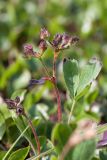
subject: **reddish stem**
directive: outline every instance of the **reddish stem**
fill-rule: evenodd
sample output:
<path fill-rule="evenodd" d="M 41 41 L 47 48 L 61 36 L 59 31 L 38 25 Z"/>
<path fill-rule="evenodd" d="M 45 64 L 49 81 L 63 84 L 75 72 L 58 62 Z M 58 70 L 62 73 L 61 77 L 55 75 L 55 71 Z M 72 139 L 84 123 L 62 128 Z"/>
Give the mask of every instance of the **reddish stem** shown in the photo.
<path fill-rule="evenodd" d="M 59 52 L 54 52 L 53 66 L 53 77 L 45 77 L 42 79 L 51 81 L 54 86 L 56 96 L 58 108 L 58 121 L 61 121 L 62 119 L 62 115 L 61 104 L 61 100 L 59 91 L 57 87 L 56 76 L 56 61 L 59 54 Z"/>
<path fill-rule="evenodd" d="M 51 77 L 44 77 L 43 79 L 51 82 L 54 86 L 56 96 L 58 108 L 58 121 L 61 121 L 62 119 L 62 115 L 61 104 L 61 100 L 59 91 L 57 87 L 56 80 L 56 78 L 55 77 L 49 78 Z"/>
<path fill-rule="evenodd" d="M 60 53 L 55 51 L 54 53 L 53 66 L 53 76 L 51 80 L 54 86 L 55 90 L 56 98 L 57 98 L 58 112 L 58 121 L 61 121 L 62 117 L 61 103 L 61 100 L 58 88 L 57 89 L 56 78 L 56 61 L 59 54 Z"/>
<path fill-rule="evenodd" d="M 61 100 L 58 88 L 57 88 L 56 84 L 54 84 L 55 92 L 57 100 L 58 110 L 58 121 L 61 121 L 62 119 L 62 115 L 61 104 Z"/>
<path fill-rule="evenodd" d="M 25 113 L 24 115 L 28 121 L 30 127 L 32 131 L 37 145 L 38 155 L 40 154 L 40 142 L 37 134 L 35 129 L 34 128 L 34 127 L 31 120 L 29 118 Z"/>

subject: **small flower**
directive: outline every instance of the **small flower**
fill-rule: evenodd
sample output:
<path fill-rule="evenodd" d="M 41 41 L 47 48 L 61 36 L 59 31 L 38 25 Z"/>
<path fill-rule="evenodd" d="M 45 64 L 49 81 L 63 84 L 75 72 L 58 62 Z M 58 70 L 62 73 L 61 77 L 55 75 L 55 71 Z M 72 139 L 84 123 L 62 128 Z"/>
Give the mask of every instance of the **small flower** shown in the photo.
<path fill-rule="evenodd" d="M 52 40 L 51 44 L 55 50 L 56 51 L 64 50 L 65 49 L 69 48 L 72 44 L 76 43 L 79 39 L 78 37 L 72 37 L 67 34 L 63 33 L 65 34 L 56 34 L 54 37 L 53 42 Z"/>
<path fill-rule="evenodd" d="M 26 57 L 33 56 L 34 56 L 35 52 L 33 50 L 33 46 L 31 44 L 28 44 L 24 45 L 24 53 Z"/>
<path fill-rule="evenodd" d="M 53 41 L 52 42 L 52 46 L 56 49 L 54 50 L 59 50 L 59 47 L 62 41 L 62 39 L 63 35 L 61 34 L 56 34 L 54 37 Z"/>
<path fill-rule="evenodd" d="M 61 49 L 65 49 L 69 47 L 70 47 L 71 43 L 71 37 L 69 35 L 65 34 L 63 34 L 62 39 L 61 46 L 60 47 Z"/>
<path fill-rule="evenodd" d="M 24 108 L 23 108 L 21 104 L 20 106 L 20 97 L 17 96 L 15 99 L 15 100 L 10 99 L 6 99 L 5 101 L 8 106 L 9 109 L 15 109 L 16 110 L 16 114 L 19 116 L 20 115 L 24 115 Z"/>
<path fill-rule="evenodd" d="M 44 39 L 49 37 L 50 35 L 50 34 L 47 29 L 43 28 L 41 28 L 40 35 L 40 39 Z"/>
<path fill-rule="evenodd" d="M 41 51 L 41 53 L 44 53 L 47 48 L 47 44 L 45 40 L 41 40 L 39 44 L 39 48 Z"/>

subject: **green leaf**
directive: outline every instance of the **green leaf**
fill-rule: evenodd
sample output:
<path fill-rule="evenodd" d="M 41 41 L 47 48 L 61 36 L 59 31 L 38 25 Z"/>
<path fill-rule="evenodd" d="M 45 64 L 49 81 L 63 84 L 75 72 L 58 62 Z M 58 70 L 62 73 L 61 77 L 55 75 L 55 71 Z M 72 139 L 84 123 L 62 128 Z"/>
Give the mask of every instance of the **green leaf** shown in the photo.
<path fill-rule="evenodd" d="M 102 66 L 101 62 L 96 59 L 91 59 L 93 60 L 90 60 L 88 64 L 84 66 L 84 67 L 81 72 L 80 76 L 79 83 L 77 90 L 77 95 L 79 95 L 85 88 L 87 86 L 95 79 L 96 79 L 96 78 L 98 75 L 102 67 Z"/>
<path fill-rule="evenodd" d="M 67 60 L 65 61 L 63 66 L 64 78 L 68 89 L 70 93 L 71 97 L 75 97 L 75 96 L 79 82 L 79 75 L 78 66 L 78 62 L 74 59 L 72 60 Z"/>
<path fill-rule="evenodd" d="M 96 147 L 96 141 L 93 139 L 89 140 L 88 140 L 81 143 L 74 148 L 72 155 L 72 160 L 91 160 L 92 156 L 93 157 Z"/>
<path fill-rule="evenodd" d="M 56 151 L 59 153 L 61 153 L 62 150 L 68 139 L 70 135 L 72 130 L 71 129 L 69 125 L 65 124 L 59 124 L 61 123 L 57 124 L 54 128 L 52 132 L 52 140 L 55 146 Z"/>
<path fill-rule="evenodd" d="M 100 160 L 107 160 L 107 151 L 101 151 L 99 152 Z"/>
<path fill-rule="evenodd" d="M 2 160 L 6 153 L 6 151 L 0 151 L 0 160 Z"/>
<path fill-rule="evenodd" d="M 87 93 L 90 89 L 91 85 L 87 85 L 83 90 L 82 92 L 77 95 L 75 99 L 77 100 L 81 98 L 82 97 L 87 94 Z"/>
<path fill-rule="evenodd" d="M 95 139 L 90 139 L 92 140 L 89 140 L 82 142 L 75 147 L 71 149 L 70 150 L 66 156 L 64 160 L 91 160 L 91 158 L 92 158 L 96 148 L 96 143 Z M 54 128 L 52 132 L 52 140 L 55 146 L 56 152 L 60 155 L 63 149 L 63 148 L 67 142 L 74 129 L 74 126 L 72 129 L 69 125 L 65 124 L 57 124 Z"/>
<path fill-rule="evenodd" d="M 28 154 L 30 147 L 25 147 L 27 148 L 23 148 L 18 150 L 14 152 L 10 155 L 9 160 L 25 160 L 25 159 Z"/>

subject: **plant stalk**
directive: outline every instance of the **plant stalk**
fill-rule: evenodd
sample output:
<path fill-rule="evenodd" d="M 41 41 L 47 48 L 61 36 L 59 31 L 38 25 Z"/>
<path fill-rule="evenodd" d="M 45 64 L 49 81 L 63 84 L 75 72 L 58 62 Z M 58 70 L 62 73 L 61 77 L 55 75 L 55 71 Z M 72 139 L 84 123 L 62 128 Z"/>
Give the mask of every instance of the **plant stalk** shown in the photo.
<path fill-rule="evenodd" d="M 68 124 L 70 124 L 72 113 L 73 115 L 73 111 L 75 104 L 75 99 L 73 99 L 71 109 L 68 120 Z"/>
<path fill-rule="evenodd" d="M 61 104 L 61 100 L 58 88 L 57 87 L 56 83 L 54 83 L 54 87 L 57 100 L 58 109 L 57 107 L 58 111 L 58 121 L 61 121 L 62 119 L 62 115 Z"/>
<path fill-rule="evenodd" d="M 58 121 L 61 121 L 62 119 L 62 115 L 61 104 L 61 100 L 58 88 L 57 89 L 56 78 L 56 62 L 59 52 L 56 52 L 55 50 L 54 54 L 53 65 L 53 77 L 52 82 L 54 86 L 56 96 L 58 108 Z"/>
<path fill-rule="evenodd" d="M 40 142 L 37 134 L 35 129 L 34 128 L 34 127 L 31 120 L 30 119 L 26 114 L 24 114 L 27 120 L 32 131 L 37 145 L 38 155 L 40 155 Z"/>

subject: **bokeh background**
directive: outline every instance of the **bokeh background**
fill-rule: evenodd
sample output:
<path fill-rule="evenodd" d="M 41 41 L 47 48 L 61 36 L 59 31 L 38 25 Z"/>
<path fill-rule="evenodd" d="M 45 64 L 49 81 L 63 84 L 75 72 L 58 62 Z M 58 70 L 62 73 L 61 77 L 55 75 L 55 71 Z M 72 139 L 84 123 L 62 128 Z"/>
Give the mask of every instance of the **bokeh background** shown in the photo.
<path fill-rule="evenodd" d="M 107 122 L 107 55 L 107 0 L 40 0 L 0 0 L 0 140 L 7 135 L 11 136 L 10 137 L 9 142 L 13 141 L 16 137 L 15 134 L 13 139 L 11 138 L 12 130 L 16 127 L 12 125 L 14 124 L 8 126 L 8 133 L 6 127 L 6 120 L 10 118 L 10 116 L 3 102 L 3 98 L 10 98 L 13 92 L 17 90 L 27 88 L 27 91 L 23 104 L 26 109 L 30 114 L 33 118 L 37 115 L 43 116 L 45 120 L 48 119 L 49 115 L 56 113 L 56 108 L 52 106 L 56 106 L 56 101 L 53 92 L 52 86 L 48 83 L 42 86 L 36 86 L 29 90 L 27 87 L 31 78 L 35 78 L 38 79 L 44 76 L 44 71 L 42 66 L 38 60 L 34 59 L 25 59 L 23 56 L 23 45 L 26 43 L 31 43 L 36 50 L 37 50 L 39 39 L 39 34 L 41 27 L 45 27 L 48 29 L 52 36 L 56 33 L 61 33 L 65 32 L 69 34 L 78 36 L 80 40 L 78 44 L 74 46 L 60 54 L 59 59 L 57 65 L 58 86 L 60 90 L 62 101 L 62 105 L 64 111 L 65 108 L 65 113 L 71 107 L 71 102 L 67 93 L 63 77 L 62 66 L 62 59 L 65 57 L 76 58 L 79 62 L 82 67 L 87 61 L 93 57 L 96 57 L 102 61 L 103 67 L 97 82 L 95 81 L 91 90 L 89 94 L 85 98 L 85 100 L 81 99 L 78 103 L 75 112 L 77 119 L 79 119 L 84 116 L 86 116 L 99 121 L 99 116 L 103 122 Z M 51 49 L 48 49 L 43 57 L 45 63 L 51 72 L 53 54 Z"/>

